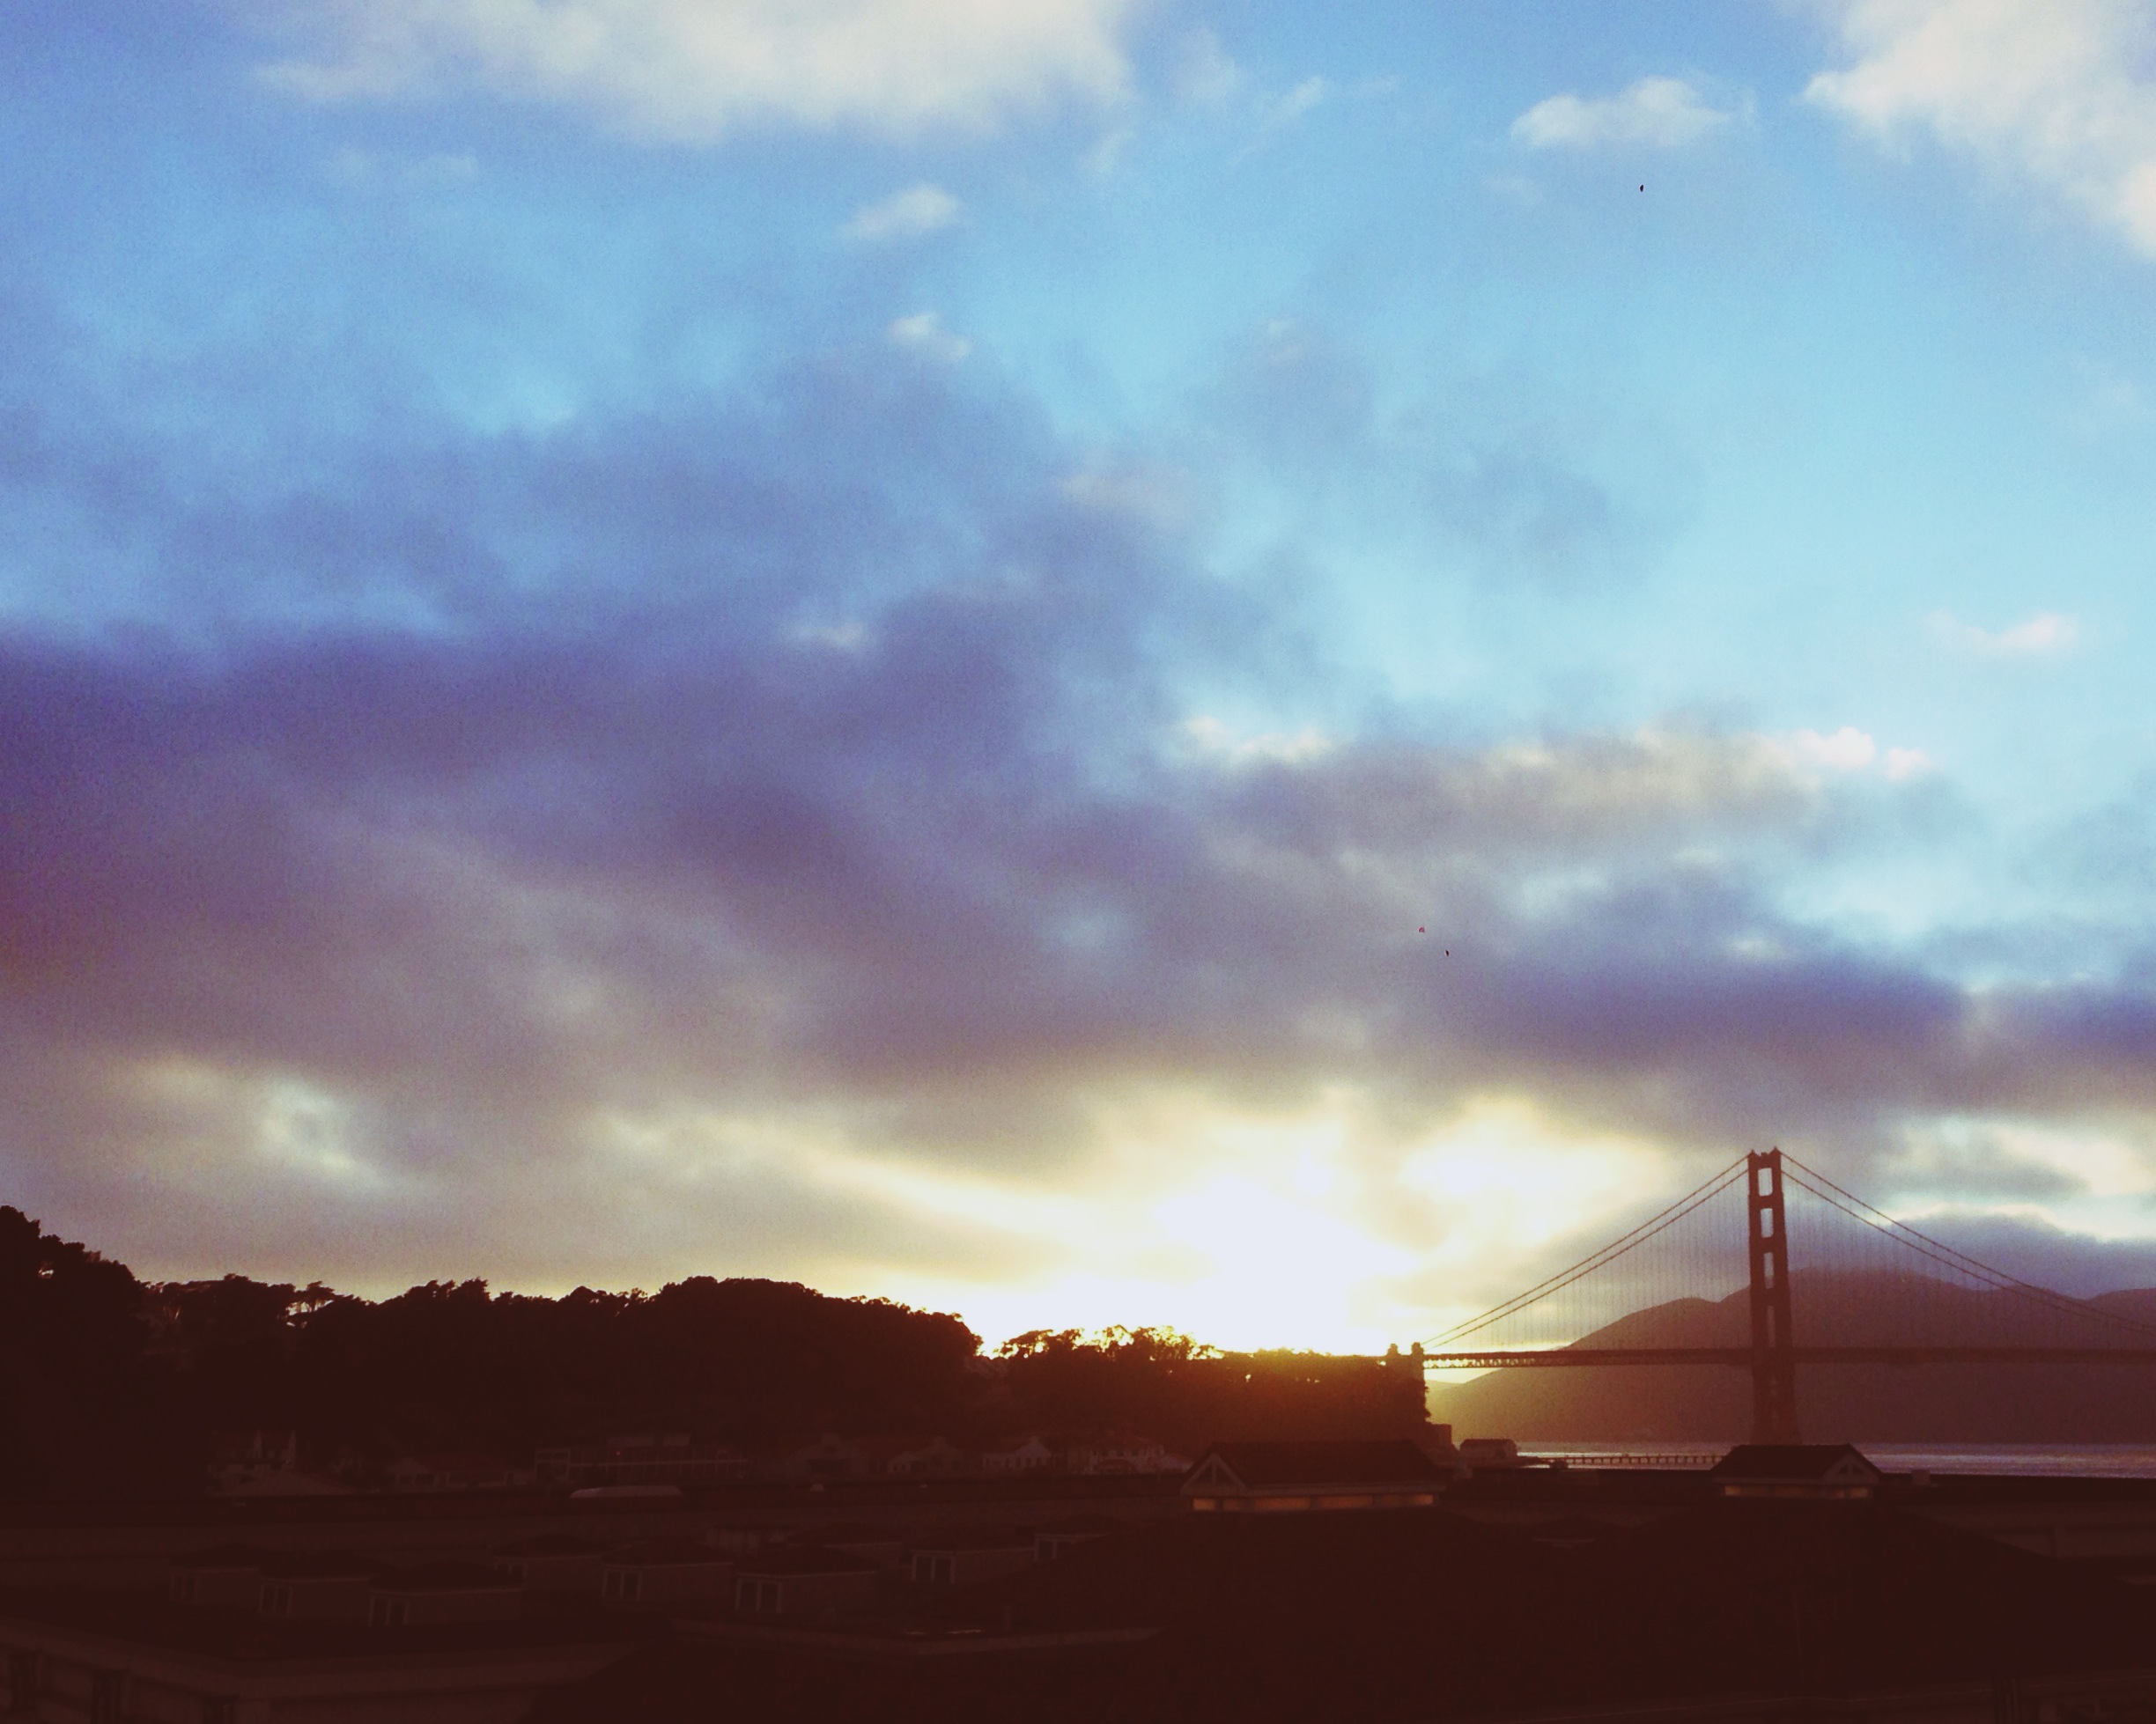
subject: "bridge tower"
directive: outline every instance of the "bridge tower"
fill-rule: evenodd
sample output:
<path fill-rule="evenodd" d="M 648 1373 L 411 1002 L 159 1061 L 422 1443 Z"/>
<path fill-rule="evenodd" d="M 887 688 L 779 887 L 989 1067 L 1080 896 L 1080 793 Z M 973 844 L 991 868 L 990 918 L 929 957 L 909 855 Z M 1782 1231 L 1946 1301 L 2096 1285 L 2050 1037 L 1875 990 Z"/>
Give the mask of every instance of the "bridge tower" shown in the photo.
<path fill-rule="evenodd" d="M 1754 1391 L 1753 1441 L 1759 1443 L 1792 1444 L 1800 1441 L 1796 1410 L 1796 1378 L 1781 1152 L 1776 1148 L 1747 1155 L 1747 1199 L 1750 1282 L 1751 1361 Z"/>

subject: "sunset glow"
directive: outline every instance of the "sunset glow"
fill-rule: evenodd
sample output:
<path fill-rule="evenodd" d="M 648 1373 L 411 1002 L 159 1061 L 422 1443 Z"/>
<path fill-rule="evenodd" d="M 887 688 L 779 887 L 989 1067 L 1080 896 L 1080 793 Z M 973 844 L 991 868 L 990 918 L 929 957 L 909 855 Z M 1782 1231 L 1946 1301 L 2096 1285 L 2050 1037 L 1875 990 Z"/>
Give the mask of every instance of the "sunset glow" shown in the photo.
<path fill-rule="evenodd" d="M 1742 1152 L 1776 1145 L 2026 1274 L 2089 1291 L 2156 1282 L 2156 101 L 2139 4 L 1350 9 L 1111 0 L 771 6 L 726 0 L 188 0 L 120 9 L 17 0 L 0 35 L 0 1199 L 157 1278 L 241 1273 L 379 1294 L 448 1278 L 539 1292 L 763 1276 L 956 1312 L 991 1345 L 1025 1329 L 1169 1326 L 1219 1346 L 1376 1351 L 1426 1338 L 1635 1222 Z"/>

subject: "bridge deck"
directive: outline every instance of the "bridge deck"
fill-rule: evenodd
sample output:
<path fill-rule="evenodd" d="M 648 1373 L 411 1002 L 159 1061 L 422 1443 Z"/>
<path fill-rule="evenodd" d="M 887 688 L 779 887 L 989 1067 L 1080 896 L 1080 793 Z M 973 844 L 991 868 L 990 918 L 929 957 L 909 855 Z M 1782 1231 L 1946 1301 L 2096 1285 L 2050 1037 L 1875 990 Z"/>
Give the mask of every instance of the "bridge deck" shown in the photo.
<path fill-rule="evenodd" d="M 1796 1346 L 1788 1351 L 1798 1365 L 2049 1364 L 2156 1364 L 2156 1348 L 2002 1346 Z M 1713 1365 L 1750 1368 L 1755 1359 L 1752 1348 L 1612 1348 L 1569 1346 L 1538 1350 L 1495 1350 L 1426 1352 L 1421 1355 L 1426 1368 L 1453 1368 L 1637 1367 L 1660 1365 Z"/>

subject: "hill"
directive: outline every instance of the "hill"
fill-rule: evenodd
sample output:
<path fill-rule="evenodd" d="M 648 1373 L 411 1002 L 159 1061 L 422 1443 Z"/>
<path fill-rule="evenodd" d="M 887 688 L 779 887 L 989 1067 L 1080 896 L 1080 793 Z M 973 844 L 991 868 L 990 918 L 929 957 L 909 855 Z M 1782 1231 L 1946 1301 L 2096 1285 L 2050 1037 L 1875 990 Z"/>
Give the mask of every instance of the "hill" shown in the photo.
<path fill-rule="evenodd" d="M 1799 1419 L 1813 1440 L 1982 1442 L 2156 1442 L 2156 1367 L 1946 1366 L 1809 1366 L 1798 1373 Z M 1432 1390 L 1432 1415 L 1463 1434 L 1491 1434 L 1547 1441 L 1739 1441 L 1750 1434 L 1750 1377 L 1740 1369 L 1689 1366 L 1605 1369 L 1501 1371 Z M 1863 1274 L 1799 1271 L 1791 1277 L 1796 1333 L 1803 1344 L 1915 1341 L 1968 1345 L 2052 1340 L 2011 1297 L 1935 1284 L 1913 1305 L 1902 1283 Z M 1749 1337 L 1748 1293 L 1742 1289 L 1718 1301 L 1687 1298 L 1635 1312 L 1581 1340 L 1577 1346 L 1746 1346 Z M 2139 1322 L 2156 1322 L 2156 1288 L 2101 1294 L 2089 1304 Z M 2117 1345 L 2122 1337 L 2108 1324 L 2089 1322 L 2087 1345 Z M 1900 1314 L 1883 1325 L 1882 1311 Z"/>

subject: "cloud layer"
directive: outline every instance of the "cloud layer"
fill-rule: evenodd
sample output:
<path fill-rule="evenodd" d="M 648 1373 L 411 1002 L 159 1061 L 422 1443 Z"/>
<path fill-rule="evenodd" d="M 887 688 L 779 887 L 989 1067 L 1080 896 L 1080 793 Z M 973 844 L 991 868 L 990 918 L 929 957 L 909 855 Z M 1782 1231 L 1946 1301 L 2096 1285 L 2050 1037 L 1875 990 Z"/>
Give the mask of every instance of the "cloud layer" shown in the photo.
<path fill-rule="evenodd" d="M 1235 18 L 1232 43 L 1127 7 L 219 0 L 269 39 L 185 9 L 114 45 L 55 0 L 19 28 L 12 122 L 26 139 L 0 274 L 0 1164 L 6 1197 L 160 1274 L 240 1268 L 383 1287 L 451 1272 L 539 1288 L 732 1271 L 951 1302 L 991 1337 L 1038 1322 L 1177 1321 L 1223 1342 L 1410 1338 L 1753 1143 L 1777 1140 L 1883 1200 L 2027 1215 L 2035 1256 L 2143 1227 L 2156 1125 L 2148 825 L 2118 653 L 2090 653 L 2070 677 L 1976 673 L 1909 642 L 1948 546 L 1995 614 L 1931 624 L 1948 653 L 2027 660 L 2074 644 L 2054 593 L 2063 542 L 2091 630 L 2132 637 L 2145 487 L 2104 477 L 1960 337 L 1976 322 L 2042 352 L 2057 299 L 1988 293 L 1982 319 L 1931 315 L 1954 284 L 1872 264 L 1879 211 L 1783 128 L 1696 176 L 1701 198 L 1610 203 L 1609 165 L 1750 128 L 1740 91 L 1785 77 L 1786 43 L 1730 49 L 1716 73 L 1557 96 L 1520 117 L 1514 167 L 1569 150 L 1601 169 L 1488 198 L 1488 102 L 1433 99 L 1462 63 L 1443 23 L 1355 23 L 1319 62 L 1288 10 Z M 2149 369 L 2108 303 L 2056 343 L 2102 356 L 2107 402 Z M 1688 65 L 1679 46 L 1610 25 L 1608 64 Z M 616 147 L 589 122 L 644 141 L 785 132 L 722 151 Z M 1475 70 L 1503 114 L 1520 108 L 1517 66 Z"/>
<path fill-rule="evenodd" d="M 1924 789 L 1854 729 L 1775 736 L 1696 724 L 1491 742 L 1421 733 L 1250 733 L 1192 703 L 1198 681 L 1259 700 L 1300 650 L 1274 608 L 1211 577 L 1187 526 L 1112 505 L 1024 400 L 873 347 L 769 379 L 740 402 L 380 461 L 359 489 L 203 511 L 138 466 L 136 524 L 346 596 L 393 587 L 428 625 L 230 621 L 210 643 L 145 634 L 92 645 L 19 629 L 0 652 L 0 1041 L 10 1163 L 32 1199 L 186 1240 L 203 1266 L 243 1260 L 266 1233 L 326 1273 L 478 1267 L 533 1285 L 634 1264 L 1012 1278 L 1084 1261 L 1052 1206 L 1082 1187 L 1134 1204 L 1229 1175 L 1209 1119 L 1353 1117 L 1361 1237 L 1386 1245 L 1412 1305 L 1420 1247 L 1448 1230 L 1445 1205 L 1401 1196 L 1400 1169 L 1493 1099 L 1531 1109 L 1556 1140 L 1619 1137 L 1702 1158 L 1769 1136 L 1836 1166 L 1896 1150 L 1906 1122 L 1945 1114 L 2148 1118 L 2156 1108 L 2156 997 L 2124 982 L 1974 988 L 1916 954 L 1850 943 L 1788 910 L 1783 879 L 1923 815 Z M 107 469 L 48 451 L 43 500 L 94 490 Z M 1129 1171 L 1139 1117 L 1181 1158 Z M 1182 1274 L 1169 1209 L 1156 1273 Z"/>
<path fill-rule="evenodd" d="M 516 99 L 571 104 L 639 135 L 687 143 L 707 142 L 736 129 L 779 123 L 904 133 L 948 125 L 976 129 L 1067 98 L 1093 103 L 1118 96 L 1127 77 L 1120 36 L 1133 0 L 1037 0 L 1014 6 L 930 0 L 244 0 L 240 8 L 290 44 L 266 74 L 280 85 L 316 100 L 351 100 L 478 89 Z"/>

